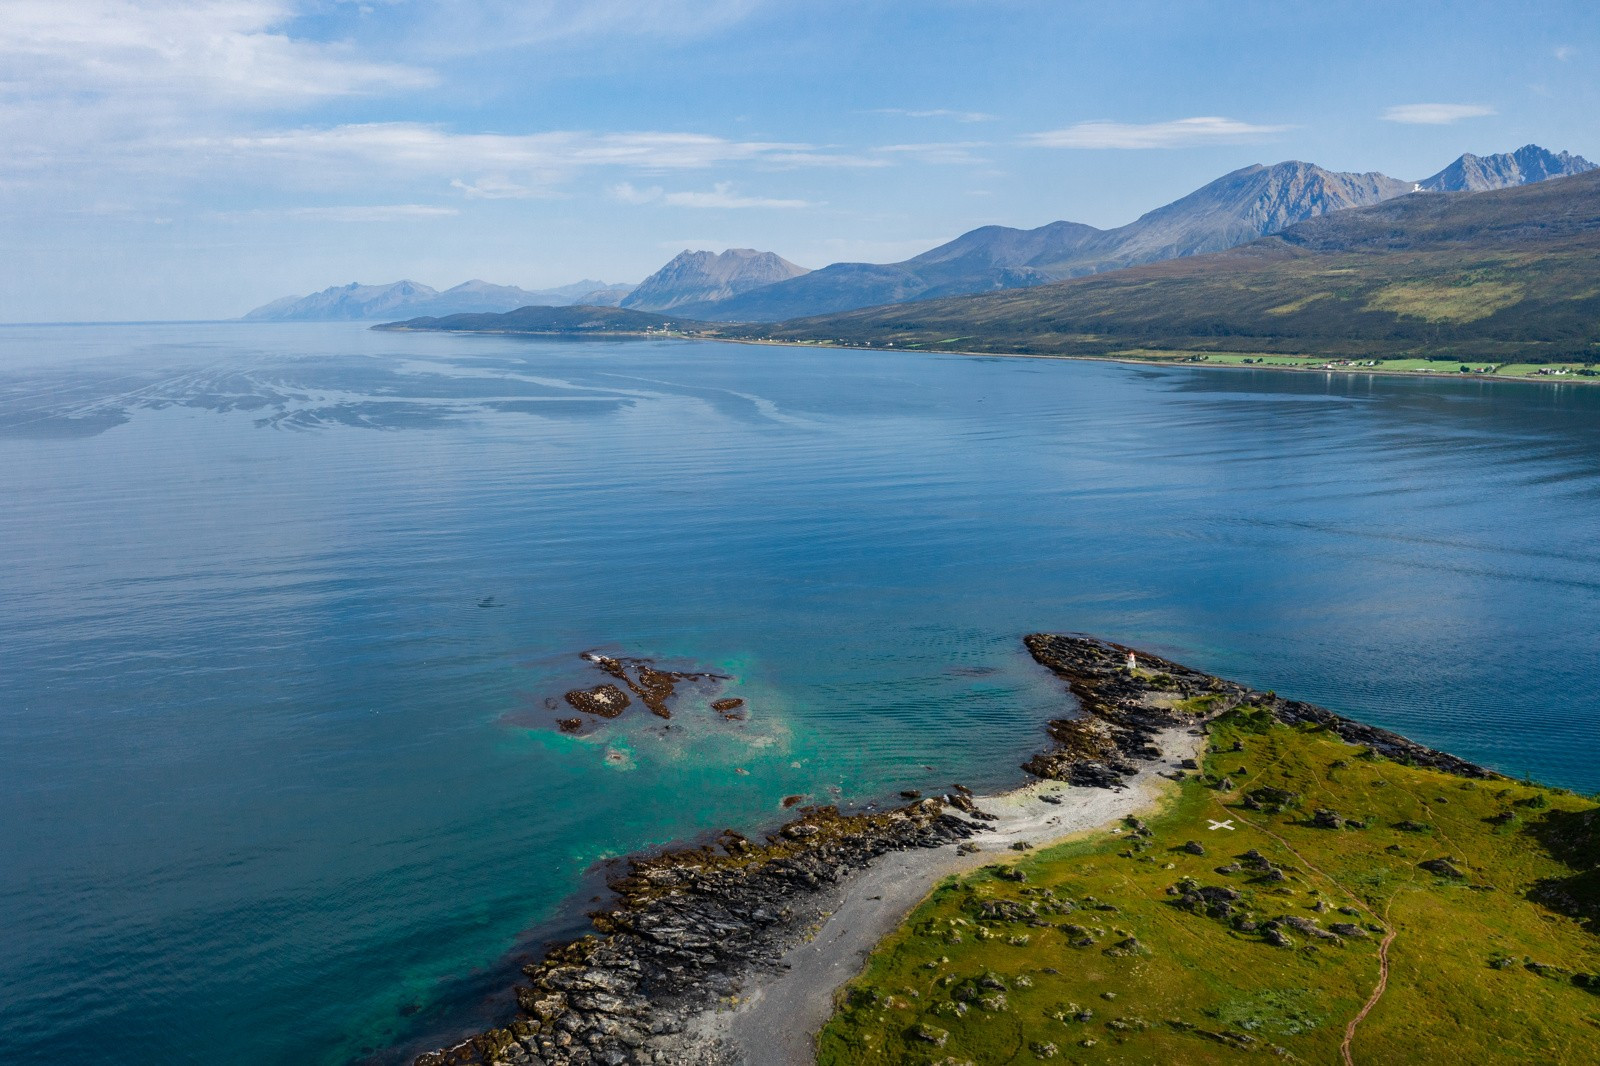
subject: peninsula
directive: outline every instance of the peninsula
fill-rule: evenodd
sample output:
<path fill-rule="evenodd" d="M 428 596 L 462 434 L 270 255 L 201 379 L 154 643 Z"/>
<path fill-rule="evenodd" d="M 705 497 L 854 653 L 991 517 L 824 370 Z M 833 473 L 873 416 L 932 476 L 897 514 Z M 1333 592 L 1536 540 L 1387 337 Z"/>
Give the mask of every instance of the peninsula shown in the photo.
<path fill-rule="evenodd" d="M 553 947 L 516 991 L 519 1012 L 502 1026 L 417 1058 L 417 1066 L 667 1063 L 715 1066 L 813 1063 L 1226 1062 L 1256 1051 L 1303 1061 L 1393 1061 L 1393 1049 L 1483 1061 L 1580 1061 L 1600 1029 L 1600 808 L 1591 800 L 1503 776 L 1372 726 L 1092 637 L 1036 634 L 1025 639 L 1033 658 L 1067 682 L 1078 712 L 1049 724 L 1050 746 L 1024 764 L 1033 782 L 1004 796 L 975 797 L 958 785 L 884 812 L 810 808 L 760 841 L 729 832 L 713 844 L 632 859 L 588 937 Z"/>

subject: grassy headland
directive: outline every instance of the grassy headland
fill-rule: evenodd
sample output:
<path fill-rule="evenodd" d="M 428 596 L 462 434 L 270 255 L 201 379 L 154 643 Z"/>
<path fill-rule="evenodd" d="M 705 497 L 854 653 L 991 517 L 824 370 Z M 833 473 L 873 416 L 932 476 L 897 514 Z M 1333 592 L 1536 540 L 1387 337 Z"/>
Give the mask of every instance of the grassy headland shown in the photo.
<path fill-rule="evenodd" d="M 1345 1040 L 1356 1062 L 1590 1062 L 1600 1033 L 1600 810 L 1590 800 L 1524 783 L 1469 778 L 1384 758 L 1317 725 L 1289 725 L 1248 702 L 1213 720 L 1201 772 L 1180 782 L 1162 813 L 944 883 L 878 948 L 819 1038 L 820 1063 L 845 1063 L 1222 1062 L 1261 1052 L 1306 1062 L 1337 1063 Z"/>

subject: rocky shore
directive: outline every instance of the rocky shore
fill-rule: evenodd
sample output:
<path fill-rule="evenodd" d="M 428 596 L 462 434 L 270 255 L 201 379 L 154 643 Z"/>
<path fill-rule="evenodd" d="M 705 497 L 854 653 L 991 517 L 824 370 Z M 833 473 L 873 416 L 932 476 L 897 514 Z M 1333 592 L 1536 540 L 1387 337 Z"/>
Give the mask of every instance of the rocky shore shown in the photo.
<path fill-rule="evenodd" d="M 1193 771 L 1207 720 L 1245 704 L 1290 724 L 1313 724 L 1388 757 L 1469 777 L 1497 777 L 1481 767 L 1308 704 L 1251 689 L 1124 646 L 1086 636 L 1035 634 L 1024 639 L 1035 660 L 1065 679 L 1082 713 L 1049 723 L 1052 746 L 1023 765 L 1039 782 L 1002 797 L 973 797 L 958 787 L 942 798 L 921 799 L 890 811 L 846 814 L 833 807 L 812 807 L 758 843 L 729 830 L 714 844 L 632 859 L 626 875 L 612 882 L 613 905 L 590 916 L 596 933 L 551 949 L 543 961 L 523 969 L 529 983 L 516 989 L 519 1015 L 502 1026 L 416 1058 L 416 1066 L 576 1066 L 669 1063 L 675 1066 L 759 1066 L 809 1061 L 810 1038 L 825 1017 L 833 992 L 854 974 L 862 954 L 945 875 L 985 861 L 978 849 L 1027 846 L 1120 821 L 1153 801 L 1157 774 L 1174 777 Z"/>
<path fill-rule="evenodd" d="M 627 875 L 610 884 L 617 898 L 611 909 L 590 915 L 597 934 L 554 948 L 541 963 L 524 968 L 530 983 L 515 990 L 522 1017 L 456 1046 L 420 1055 L 415 1066 L 666 1063 L 736 1061 L 716 1048 L 693 1048 L 682 1037 L 688 1019 L 736 990 L 739 976 L 775 961 L 792 928 L 815 916 L 804 904 L 890 850 L 936 847 L 963 840 L 975 831 L 969 822 L 946 813 L 943 804 L 930 798 L 884 813 L 841 814 L 835 807 L 811 807 L 760 844 L 729 830 L 714 844 L 630 861 Z"/>
<path fill-rule="evenodd" d="M 1397 734 L 1343 717 L 1322 707 L 1249 688 L 1122 645 L 1082 635 L 1033 634 L 1023 639 L 1035 660 L 1065 680 L 1082 709 L 1079 717 L 1054 721 L 1047 727 L 1057 747 L 1030 760 L 1023 768 L 1037 776 L 1086 784 L 1114 785 L 1120 776 L 1136 772 L 1138 759 L 1147 756 L 1148 739 L 1162 729 L 1182 722 L 1208 720 L 1242 705 L 1257 706 L 1287 725 L 1316 725 L 1352 744 L 1363 745 L 1389 759 L 1472 778 L 1494 778 L 1500 775 L 1452 755 L 1423 746 Z"/>

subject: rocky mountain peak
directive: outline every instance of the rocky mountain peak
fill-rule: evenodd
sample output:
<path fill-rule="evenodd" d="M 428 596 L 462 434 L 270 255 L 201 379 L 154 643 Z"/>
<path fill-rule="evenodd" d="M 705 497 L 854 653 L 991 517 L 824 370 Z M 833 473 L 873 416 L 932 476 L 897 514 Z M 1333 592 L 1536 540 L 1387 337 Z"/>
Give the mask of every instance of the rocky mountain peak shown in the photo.
<path fill-rule="evenodd" d="M 1565 151 L 1555 153 L 1534 144 L 1528 144 L 1512 152 L 1483 156 L 1466 153 L 1436 174 L 1416 184 L 1424 191 L 1481 191 L 1510 187 L 1587 172 L 1596 169 L 1596 164 Z"/>
<path fill-rule="evenodd" d="M 721 253 L 685 250 L 643 281 L 622 300 L 622 307 L 644 310 L 665 310 L 692 303 L 727 299 L 757 288 L 803 275 L 810 272 L 770 252 L 742 248 L 725 250 Z"/>

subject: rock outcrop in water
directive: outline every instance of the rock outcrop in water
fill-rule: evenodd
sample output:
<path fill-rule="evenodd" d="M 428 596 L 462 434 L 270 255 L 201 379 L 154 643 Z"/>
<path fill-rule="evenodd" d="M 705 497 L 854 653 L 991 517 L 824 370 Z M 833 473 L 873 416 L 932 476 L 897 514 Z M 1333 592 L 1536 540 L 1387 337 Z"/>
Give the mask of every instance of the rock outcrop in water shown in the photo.
<path fill-rule="evenodd" d="M 574 689 L 564 694 L 564 701 L 576 710 L 605 719 L 617 718 L 631 705 L 630 692 L 653 714 L 666 720 L 673 717 L 670 703 L 684 684 L 704 684 L 731 680 L 726 675 L 702 671 L 674 671 L 658 669 L 650 659 L 606 656 L 595 652 L 585 652 L 581 657 L 626 687 L 627 691 L 611 683 L 604 683 L 589 689 Z M 737 698 L 718 698 L 710 706 L 728 720 L 742 719 L 744 715 L 730 713 L 744 706 L 744 700 Z M 576 727 L 568 725 L 575 719 L 557 719 L 557 725 L 565 732 L 581 732 L 582 719 Z M 547 700 L 547 707 L 554 709 L 559 705 Z"/>

